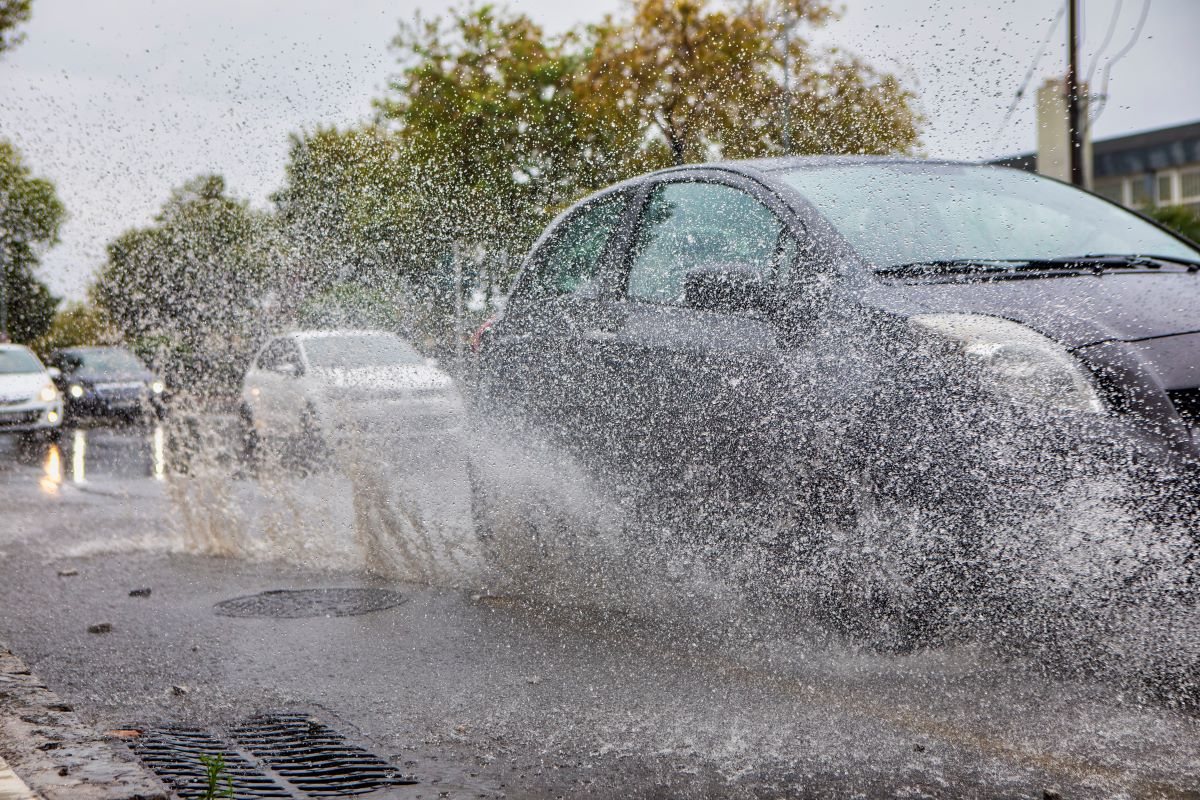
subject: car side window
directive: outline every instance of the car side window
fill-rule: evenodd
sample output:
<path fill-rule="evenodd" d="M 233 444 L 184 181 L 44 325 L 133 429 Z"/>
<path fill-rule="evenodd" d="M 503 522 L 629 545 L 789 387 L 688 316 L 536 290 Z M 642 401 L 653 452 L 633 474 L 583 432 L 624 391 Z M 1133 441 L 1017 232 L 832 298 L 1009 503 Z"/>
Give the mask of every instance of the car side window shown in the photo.
<path fill-rule="evenodd" d="M 280 339 L 281 348 L 280 357 L 275 369 L 286 366 L 295 367 L 295 374 L 299 375 L 303 373 L 303 360 L 302 360 L 299 347 L 296 342 L 291 339 Z"/>
<path fill-rule="evenodd" d="M 587 206 L 562 222 L 534 256 L 534 278 L 533 293 L 543 297 L 570 294 L 593 296 L 598 292 L 597 277 L 604 253 L 627 205 L 627 198 L 623 193 L 605 197 Z"/>
<path fill-rule="evenodd" d="M 302 364 L 298 350 L 294 342 L 287 338 L 279 338 L 271 342 L 262 352 L 256 362 L 259 369 L 276 372 L 289 365 L 294 365 L 297 369 L 301 368 Z"/>
<path fill-rule="evenodd" d="M 682 304 L 686 274 L 699 266 L 738 265 L 768 272 L 773 270 L 779 255 L 784 228 L 780 219 L 760 201 L 743 191 L 730 186 L 695 182 L 664 183 L 655 188 L 646 206 L 634 244 L 627 293 L 632 298 L 668 304 Z"/>
<path fill-rule="evenodd" d="M 261 352 L 258 357 L 256 363 L 257 368 L 261 370 L 274 370 L 278 364 L 279 356 L 279 347 L 281 340 L 277 339 L 271 341 Z"/>

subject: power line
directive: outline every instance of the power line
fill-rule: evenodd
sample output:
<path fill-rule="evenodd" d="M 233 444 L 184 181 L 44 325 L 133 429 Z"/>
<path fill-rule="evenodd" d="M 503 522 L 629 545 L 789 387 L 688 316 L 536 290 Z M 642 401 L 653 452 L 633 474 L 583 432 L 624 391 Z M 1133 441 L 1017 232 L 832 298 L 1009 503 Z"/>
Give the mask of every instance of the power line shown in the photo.
<path fill-rule="evenodd" d="M 1109 82 L 1112 69 L 1115 65 L 1130 52 L 1138 40 L 1148 16 L 1151 0 L 1143 0 L 1143 4 L 1141 14 L 1130 39 L 1123 48 L 1114 55 L 1106 64 L 1104 68 L 1099 96 L 1099 104 L 1095 113 L 1092 117 L 1092 122 L 1099 118 L 1107 103 Z"/>
<path fill-rule="evenodd" d="M 1104 37 L 1094 55 L 1090 65 L 1085 79 L 1085 83 L 1090 84 L 1103 53 L 1111 42 L 1113 36 L 1123 7 L 1123 0 L 1116 0 L 1113 13 Z"/>
<path fill-rule="evenodd" d="M 995 133 L 989 146 L 994 146 L 1024 95 L 1040 61 L 1044 57 L 1046 49 L 1065 13 L 1065 6 L 1061 6 L 1053 20 L 1045 36 L 1016 93 Z"/>

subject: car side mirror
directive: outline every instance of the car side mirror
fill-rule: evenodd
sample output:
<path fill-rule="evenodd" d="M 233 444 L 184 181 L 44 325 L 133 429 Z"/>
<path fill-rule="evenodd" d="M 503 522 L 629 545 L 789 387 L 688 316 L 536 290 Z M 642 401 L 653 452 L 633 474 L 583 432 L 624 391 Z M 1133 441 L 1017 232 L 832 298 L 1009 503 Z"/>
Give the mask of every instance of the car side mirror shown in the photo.
<path fill-rule="evenodd" d="M 47 368 L 47 373 L 52 380 L 57 380 L 62 377 L 62 373 L 60 369 L 52 366 Z"/>
<path fill-rule="evenodd" d="M 770 309 L 774 296 L 774 288 L 762 269 L 753 265 L 736 263 L 725 263 L 698 267 L 691 270 L 684 277 L 684 297 L 686 305 L 701 310 L 739 312 Z"/>

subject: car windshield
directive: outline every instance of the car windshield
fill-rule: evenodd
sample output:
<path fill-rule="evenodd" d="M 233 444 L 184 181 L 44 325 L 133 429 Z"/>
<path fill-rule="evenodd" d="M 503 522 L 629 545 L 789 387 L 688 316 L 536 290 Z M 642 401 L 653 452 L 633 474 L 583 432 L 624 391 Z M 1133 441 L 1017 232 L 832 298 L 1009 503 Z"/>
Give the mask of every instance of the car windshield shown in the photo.
<path fill-rule="evenodd" d="M 899 163 L 795 169 L 782 174 L 785 182 L 800 192 L 874 268 L 884 269 L 905 264 L 961 260 L 1017 260 L 1067 257 L 1095 253 L 1150 254 L 1197 260 L 1200 253 L 1178 239 L 1112 203 L 1062 183 L 1012 169 L 996 167 Z"/>
<path fill-rule="evenodd" d="M 315 368 L 347 369 L 389 366 L 422 363 L 423 359 L 413 347 L 397 337 L 382 335 L 339 335 L 308 338 L 303 341 L 303 347 L 311 366 Z"/>
<path fill-rule="evenodd" d="M 104 349 L 81 352 L 77 354 L 82 369 L 90 373 L 111 374 L 137 372 L 144 371 L 145 367 L 139 359 L 131 353 L 122 349 Z"/>
<path fill-rule="evenodd" d="M 43 371 L 44 367 L 32 352 L 23 348 L 5 348 L 0 350 L 0 374 L 11 374 L 34 373 Z"/>

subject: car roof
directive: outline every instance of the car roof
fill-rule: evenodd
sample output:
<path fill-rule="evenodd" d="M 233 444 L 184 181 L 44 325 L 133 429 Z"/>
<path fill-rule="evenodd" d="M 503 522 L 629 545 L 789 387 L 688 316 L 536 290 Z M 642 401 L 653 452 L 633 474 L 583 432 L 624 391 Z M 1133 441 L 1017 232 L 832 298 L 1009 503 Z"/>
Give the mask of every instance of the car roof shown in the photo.
<path fill-rule="evenodd" d="M 329 329 L 327 330 L 315 330 L 295 331 L 284 335 L 299 339 L 308 339 L 359 336 L 385 336 L 399 338 L 394 332 L 371 329 Z"/>
<path fill-rule="evenodd" d="M 854 166 L 895 164 L 977 166 L 987 166 L 976 162 L 941 159 L 930 159 L 902 156 L 834 155 L 818 155 L 814 156 L 797 156 L 728 160 L 681 165 L 660 170 L 632 179 L 636 181 L 653 176 L 693 170 L 718 170 L 751 175 L 762 175 L 775 172 L 836 166 Z"/>
<path fill-rule="evenodd" d="M 129 352 L 128 348 L 114 345 L 112 346 L 76 346 L 58 349 L 53 352 L 65 354 L 79 354 L 117 350 Z"/>

